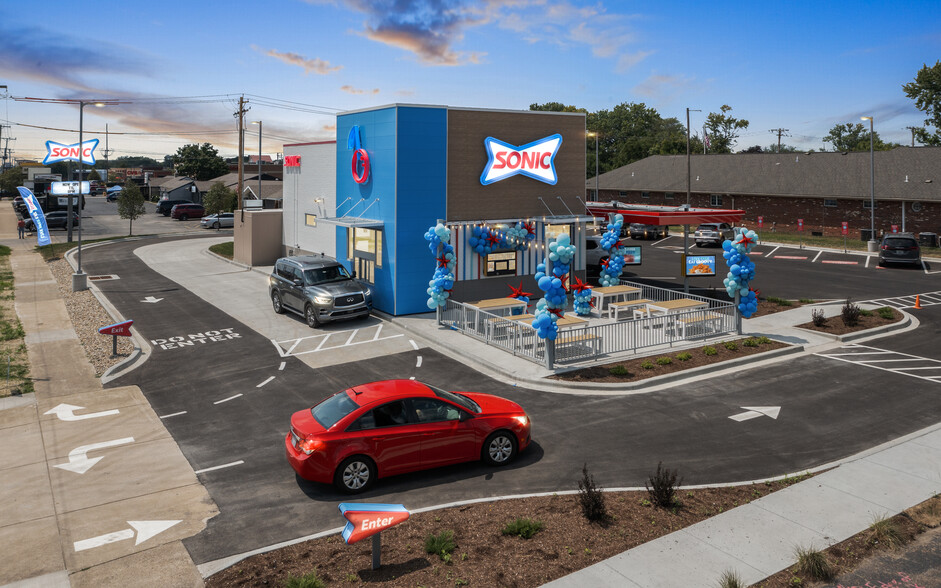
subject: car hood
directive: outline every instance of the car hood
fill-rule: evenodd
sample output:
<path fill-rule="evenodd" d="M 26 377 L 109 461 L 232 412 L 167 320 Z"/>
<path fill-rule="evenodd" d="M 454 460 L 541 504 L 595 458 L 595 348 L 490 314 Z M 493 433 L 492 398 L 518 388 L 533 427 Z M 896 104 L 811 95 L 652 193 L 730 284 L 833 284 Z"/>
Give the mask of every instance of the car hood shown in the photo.
<path fill-rule="evenodd" d="M 314 419 L 311 408 L 309 408 L 294 413 L 291 418 L 291 427 L 295 432 L 304 437 L 308 437 L 314 434 L 321 433 L 326 430 Z"/>
<path fill-rule="evenodd" d="M 469 398 L 478 404 L 481 408 L 481 414 L 488 415 L 492 415 L 509 413 L 526 414 L 520 405 L 512 401 L 493 395 L 483 393 L 463 392 L 459 393 Z"/>
<path fill-rule="evenodd" d="M 306 287 L 305 291 L 314 295 L 328 295 L 335 297 L 352 294 L 365 294 L 365 289 L 359 283 L 354 280 L 341 280 L 343 281 L 332 282 Z"/>

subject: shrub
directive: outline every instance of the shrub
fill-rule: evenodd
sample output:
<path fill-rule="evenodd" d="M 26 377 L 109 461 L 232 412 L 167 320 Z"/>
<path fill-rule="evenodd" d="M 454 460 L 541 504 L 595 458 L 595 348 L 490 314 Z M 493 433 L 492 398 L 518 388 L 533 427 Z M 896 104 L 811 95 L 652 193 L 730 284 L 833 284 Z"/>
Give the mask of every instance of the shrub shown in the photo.
<path fill-rule="evenodd" d="M 616 376 L 629 376 L 630 374 L 626 366 L 619 364 L 609 369 L 609 374 Z"/>
<path fill-rule="evenodd" d="M 742 344 L 745 347 L 758 347 L 759 343 L 757 339 L 753 338 L 749 338 L 745 340 L 744 340 Z"/>
<path fill-rule="evenodd" d="M 718 353 L 716 349 L 711 346 L 707 346 L 702 349 L 703 353 L 707 356 L 713 356 L 717 354 Z"/>
<path fill-rule="evenodd" d="M 676 356 L 679 361 L 686 361 L 692 358 L 692 355 L 688 352 L 684 352 L 680 353 Z"/>
<path fill-rule="evenodd" d="M 901 529 L 893 519 L 882 516 L 875 519 L 869 528 L 869 535 L 868 542 L 871 544 L 878 544 L 883 545 L 893 550 L 905 544 L 906 541 Z"/>
<path fill-rule="evenodd" d="M 816 580 L 827 581 L 833 577 L 834 571 L 830 563 L 825 554 L 821 551 L 816 551 L 813 547 L 805 548 L 798 546 L 795 551 L 797 562 L 796 566 L 798 573 L 812 578 Z"/>
<path fill-rule="evenodd" d="M 745 584 L 739 575 L 734 570 L 727 570 L 720 576 L 719 583 L 719 588 L 745 588 Z"/>
<path fill-rule="evenodd" d="M 766 301 L 773 303 L 779 306 L 784 306 L 786 307 L 793 306 L 793 303 L 789 300 L 776 297 L 766 297 Z"/>
<path fill-rule="evenodd" d="M 542 522 L 526 518 L 519 518 L 505 525 L 502 531 L 502 535 L 515 535 L 527 539 L 532 537 L 543 528 L 544 524 Z"/>
<path fill-rule="evenodd" d="M 312 572 L 299 577 L 291 575 L 285 580 L 284 587 L 287 588 L 325 588 L 326 584 L 324 581 L 318 578 L 316 572 Z"/>
<path fill-rule="evenodd" d="M 648 369 L 646 370 L 652 369 L 655 367 L 653 363 L 652 362 L 648 360 L 644 360 L 641 364 L 642 369 Z"/>
<path fill-rule="evenodd" d="M 608 520 L 608 515 L 604 495 L 601 489 L 596 485 L 592 475 L 587 471 L 587 462 L 583 467 L 582 471 L 583 475 L 582 479 L 578 481 L 578 496 L 584 517 L 591 522 L 597 522 L 602 523 Z"/>
<path fill-rule="evenodd" d="M 845 326 L 850 327 L 856 326 L 858 323 L 860 315 L 860 309 L 858 305 L 852 303 L 850 299 L 847 299 L 841 309 L 841 317 Z"/>
<path fill-rule="evenodd" d="M 768 344 L 772 343 L 772 341 L 769 337 L 765 336 L 760 336 L 757 340 L 759 344 Z"/>
<path fill-rule="evenodd" d="M 728 341 L 723 344 L 725 348 L 731 351 L 734 351 L 738 349 L 738 345 L 736 342 L 732 341 Z"/>
<path fill-rule="evenodd" d="M 649 477 L 645 485 L 651 500 L 654 504 L 662 508 L 669 508 L 676 505 L 676 494 L 677 488 L 681 485 L 682 480 L 677 481 L 677 471 L 662 468 L 662 462 L 659 462 L 655 474 Z"/>
<path fill-rule="evenodd" d="M 878 314 L 882 319 L 889 320 L 893 320 L 895 317 L 893 309 L 889 307 L 882 307 L 876 310 Z"/>
<path fill-rule="evenodd" d="M 454 531 L 446 530 L 437 535 L 432 534 L 425 539 L 424 546 L 425 552 L 431 554 L 437 554 L 443 560 L 449 560 L 451 554 L 457 546 L 454 540 Z"/>
<path fill-rule="evenodd" d="M 870 310 L 865 309 L 861 309 L 860 312 L 860 316 L 867 317 L 869 317 L 873 316 L 873 312 Z"/>
<path fill-rule="evenodd" d="M 814 326 L 821 327 L 825 326 L 827 322 L 827 318 L 823 309 L 819 308 L 812 310 L 812 322 Z"/>
<path fill-rule="evenodd" d="M 663 357 L 658 357 L 656 360 L 657 365 L 665 366 L 666 365 L 670 365 L 672 362 L 671 358 L 666 356 L 661 356 Z"/>
<path fill-rule="evenodd" d="M 802 304 L 813 304 L 815 301 L 812 299 L 806 298 L 802 298 L 798 301 Z"/>

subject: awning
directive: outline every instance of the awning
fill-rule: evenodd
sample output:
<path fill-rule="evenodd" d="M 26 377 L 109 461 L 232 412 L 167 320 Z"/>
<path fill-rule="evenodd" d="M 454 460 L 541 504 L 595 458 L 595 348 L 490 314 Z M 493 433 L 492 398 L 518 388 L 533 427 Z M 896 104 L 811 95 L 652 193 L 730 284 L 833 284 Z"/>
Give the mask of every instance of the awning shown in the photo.
<path fill-rule="evenodd" d="M 590 202 L 586 205 L 589 213 L 595 216 L 607 218 L 609 214 L 621 214 L 624 218 L 624 224 L 637 223 L 655 225 L 697 225 L 702 223 L 721 222 L 736 224 L 746 215 L 744 210 L 689 208 L 685 206 L 673 207 L 627 204 L 614 201 L 610 202 Z"/>
<path fill-rule="evenodd" d="M 318 217 L 317 222 L 323 222 L 349 228 L 361 228 L 380 229 L 384 227 L 384 222 L 380 220 L 357 217 L 343 216 L 345 217 Z"/>

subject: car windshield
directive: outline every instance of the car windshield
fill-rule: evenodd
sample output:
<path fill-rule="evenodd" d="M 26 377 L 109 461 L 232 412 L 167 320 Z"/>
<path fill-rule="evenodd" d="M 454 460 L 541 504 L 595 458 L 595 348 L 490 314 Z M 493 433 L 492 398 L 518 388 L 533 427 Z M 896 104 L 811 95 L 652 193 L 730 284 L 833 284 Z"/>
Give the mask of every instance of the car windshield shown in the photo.
<path fill-rule="evenodd" d="M 460 394 L 448 391 L 426 384 L 427 387 L 438 397 L 443 398 L 461 406 L 474 413 L 479 413 L 481 409 L 479 405 L 469 398 Z"/>
<path fill-rule="evenodd" d="M 311 409 L 312 415 L 324 429 L 329 429 L 344 417 L 351 413 L 359 407 L 351 397 L 349 391 L 341 391 L 322 402 Z"/>
<path fill-rule="evenodd" d="M 306 285 L 314 285 L 350 279 L 351 277 L 345 267 L 340 264 L 335 266 L 329 266 L 321 268 L 305 270 L 304 273 Z"/>

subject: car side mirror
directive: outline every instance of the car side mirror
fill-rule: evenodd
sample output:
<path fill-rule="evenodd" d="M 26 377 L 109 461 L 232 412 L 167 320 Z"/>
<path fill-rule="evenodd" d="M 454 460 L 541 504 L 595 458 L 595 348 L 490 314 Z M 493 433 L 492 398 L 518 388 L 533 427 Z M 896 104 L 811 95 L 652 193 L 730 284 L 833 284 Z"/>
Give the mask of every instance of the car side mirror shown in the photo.
<path fill-rule="evenodd" d="M 355 270 L 351 272 L 351 277 L 355 279 L 357 276 L 356 272 Z"/>
<path fill-rule="evenodd" d="M 471 414 L 464 411 L 461 411 L 459 420 L 462 422 L 472 419 L 474 415 Z"/>
<path fill-rule="evenodd" d="M 299 287 L 302 285 L 302 281 L 300 279 L 296 278 L 295 277 L 292 281 L 293 285 Z"/>

